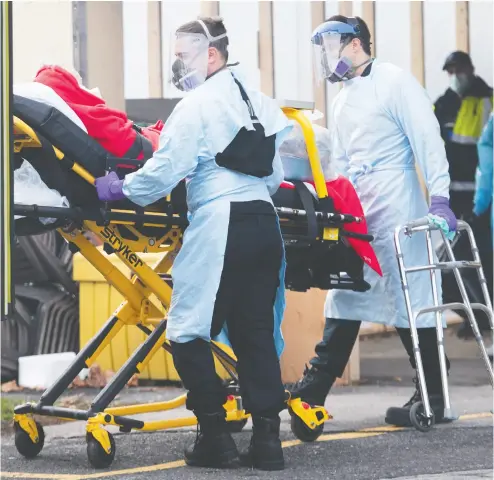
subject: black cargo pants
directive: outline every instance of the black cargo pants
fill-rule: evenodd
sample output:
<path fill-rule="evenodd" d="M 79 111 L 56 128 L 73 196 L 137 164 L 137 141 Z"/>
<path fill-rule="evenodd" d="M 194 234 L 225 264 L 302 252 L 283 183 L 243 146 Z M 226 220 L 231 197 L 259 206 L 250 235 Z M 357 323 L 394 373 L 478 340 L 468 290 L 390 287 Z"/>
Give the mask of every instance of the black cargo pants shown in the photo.
<path fill-rule="evenodd" d="M 237 368 L 244 408 L 254 416 L 274 416 L 284 408 L 284 389 L 281 379 L 280 365 L 274 342 L 274 306 L 283 252 L 282 239 L 276 214 L 271 204 L 263 201 L 232 203 L 223 268 L 211 326 L 211 337 L 218 335 L 226 321 L 229 338 L 238 361 Z M 210 343 L 200 339 L 185 343 L 172 343 L 174 364 L 188 393 L 187 407 L 197 414 L 220 412 L 226 399 L 226 392 L 215 369 Z"/>

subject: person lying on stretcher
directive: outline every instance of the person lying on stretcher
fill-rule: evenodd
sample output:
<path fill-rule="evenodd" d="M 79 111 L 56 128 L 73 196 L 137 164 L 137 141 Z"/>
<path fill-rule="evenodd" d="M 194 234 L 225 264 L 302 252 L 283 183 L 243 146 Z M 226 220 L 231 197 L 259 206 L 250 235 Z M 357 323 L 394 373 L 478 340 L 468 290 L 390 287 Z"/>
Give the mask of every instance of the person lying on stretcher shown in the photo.
<path fill-rule="evenodd" d="M 98 89 L 87 89 L 82 83 L 81 77 L 74 70 L 74 74 L 59 65 L 45 65 L 37 71 L 33 82 L 15 85 L 14 94 L 30 98 L 45 103 L 51 104 L 68 116 L 84 130 L 104 148 L 114 156 L 132 158 L 140 160 L 149 158 L 158 147 L 159 141 L 159 136 L 164 124 L 160 119 L 155 125 L 141 128 L 135 125 L 123 111 L 111 108 L 106 103 Z"/>

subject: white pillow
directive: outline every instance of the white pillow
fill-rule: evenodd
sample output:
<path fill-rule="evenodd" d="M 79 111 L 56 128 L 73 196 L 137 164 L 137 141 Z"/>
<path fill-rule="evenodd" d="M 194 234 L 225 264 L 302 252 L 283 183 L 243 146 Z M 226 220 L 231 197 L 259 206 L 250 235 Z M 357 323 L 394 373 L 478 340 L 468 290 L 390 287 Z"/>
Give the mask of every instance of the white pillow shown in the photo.
<path fill-rule="evenodd" d="M 13 94 L 36 101 L 54 107 L 68 118 L 85 132 L 87 133 L 87 130 L 84 124 L 73 110 L 53 89 L 39 82 L 27 82 L 29 83 L 13 84 Z"/>

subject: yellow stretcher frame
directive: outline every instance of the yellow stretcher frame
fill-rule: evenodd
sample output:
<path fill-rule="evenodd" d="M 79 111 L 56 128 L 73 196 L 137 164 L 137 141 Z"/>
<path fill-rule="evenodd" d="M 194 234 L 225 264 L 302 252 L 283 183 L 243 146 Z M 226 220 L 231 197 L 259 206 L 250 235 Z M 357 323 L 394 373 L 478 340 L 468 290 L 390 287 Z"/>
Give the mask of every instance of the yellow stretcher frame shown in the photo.
<path fill-rule="evenodd" d="M 43 429 L 34 419 L 33 415 L 53 416 L 67 420 L 86 420 L 88 461 L 96 468 L 109 467 L 115 455 L 115 443 L 110 433 L 103 429 L 105 425 L 119 426 L 121 431 L 128 432 L 132 430 L 152 431 L 196 425 L 196 416 L 147 422 L 127 417 L 131 415 L 171 410 L 185 405 L 186 394 L 169 401 L 111 408 L 107 407 L 134 374 L 142 371 L 161 347 L 170 352 L 172 348 L 165 337 L 166 323 L 160 306 L 167 309 L 170 304 L 172 289 L 160 275 L 168 273 L 181 246 L 182 231 L 179 226 L 173 226 L 151 243 L 146 236 L 133 241 L 122 238 L 119 232 L 120 224 L 132 229 L 133 220 L 113 220 L 103 226 L 92 220 L 84 220 L 68 228 L 58 228 L 59 233 L 83 255 L 125 299 L 101 329 L 78 354 L 74 361 L 55 383 L 43 393 L 38 403 L 26 403 L 15 408 L 14 421 L 16 432 L 15 440 L 18 451 L 27 458 L 35 457 L 43 449 L 44 437 Z M 88 412 L 53 406 L 56 401 L 82 369 L 90 367 L 124 325 L 133 325 L 149 335 L 93 401 Z M 297 398 L 292 399 L 287 391 L 286 399 L 291 418 L 292 431 L 301 441 L 314 441 L 322 433 L 324 422 L 332 418 L 323 406 L 311 406 Z M 301 109 L 284 107 L 285 115 L 300 124 L 305 139 L 318 197 L 324 200 L 328 195 L 311 124 Z M 234 387 L 224 406 L 233 431 L 241 431 L 249 416 L 243 408 L 238 389 Z M 38 148 L 41 144 L 34 130 L 18 118 L 14 116 L 14 151 L 19 152 L 24 148 Z M 84 236 L 84 232 L 91 232 L 104 242 L 112 246 L 115 254 L 135 274 L 130 280 L 119 270 Z M 236 380 L 236 358 L 232 350 L 224 345 L 212 341 L 213 355 Z M 163 256 L 153 268 L 141 260 L 136 252 L 164 252 Z M 86 169 L 74 162 L 72 170 L 93 185 L 95 179 Z M 163 227 L 162 223 L 152 220 L 141 225 Z M 53 146 L 57 159 L 62 160 L 65 154 Z M 153 212 L 151 216 L 155 219 L 161 215 Z"/>

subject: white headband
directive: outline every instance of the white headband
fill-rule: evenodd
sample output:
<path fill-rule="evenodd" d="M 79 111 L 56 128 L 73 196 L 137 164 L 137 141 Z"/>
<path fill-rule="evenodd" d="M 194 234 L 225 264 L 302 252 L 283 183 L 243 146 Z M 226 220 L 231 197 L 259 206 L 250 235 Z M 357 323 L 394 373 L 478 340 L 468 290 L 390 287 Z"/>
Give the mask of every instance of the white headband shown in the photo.
<path fill-rule="evenodd" d="M 201 19 L 197 19 L 197 22 L 202 26 L 207 38 L 208 38 L 209 42 L 211 43 L 218 40 L 226 37 L 227 35 L 227 33 L 226 32 L 215 37 L 212 37 L 206 25 Z"/>

